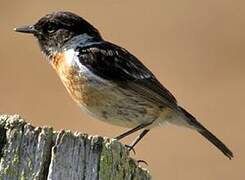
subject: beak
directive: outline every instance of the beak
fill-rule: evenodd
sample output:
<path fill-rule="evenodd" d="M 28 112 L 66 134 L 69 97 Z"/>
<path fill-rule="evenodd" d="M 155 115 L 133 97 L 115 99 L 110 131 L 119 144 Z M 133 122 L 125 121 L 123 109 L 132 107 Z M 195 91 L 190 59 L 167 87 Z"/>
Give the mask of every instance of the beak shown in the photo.
<path fill-rule="evenodd" d="M 38 31 L 34 28 L 35 27 L 31 25 L 29 26 L 25 26 L 14 28 L 14 31 L 24 33 L 29 33 L 33 34 L 37 32 Z"/>

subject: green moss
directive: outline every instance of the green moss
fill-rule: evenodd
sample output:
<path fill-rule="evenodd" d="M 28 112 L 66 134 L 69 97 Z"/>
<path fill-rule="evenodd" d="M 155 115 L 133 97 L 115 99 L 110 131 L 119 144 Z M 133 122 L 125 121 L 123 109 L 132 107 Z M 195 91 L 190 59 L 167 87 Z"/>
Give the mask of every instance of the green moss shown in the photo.
<path fill-rule="evenodd" d="M 104 180 L 125 179 L 125 177 L 129 177 L 129 176 L 128 172 L 130 168 L 128 159 L 127 150 L 118 142 L 114 140 L 109 140 L 107 138 L 103 144 L 100 161 L 100 171 L 99 173 L 100 179 Z"/>
<path fill-rule="evenodd" d="M 33 171 L 33 164 L 31 160 L 32 159 L 29 159 L 28 164 L 28 170 L 29 172 Z"/>
<path fill-rule="evenodd" d="M 2 170 L 3 174 L 8 175 L 14 177 L 12 176 L 17 176 L 17 174 L 16 169 L 12 168 L 8 165 L 7 167 Z M 2 174 L 2 173 L 1 172 L 1 174 Z"/>
<path fill-rule="evenodd" d="M 18 152 L 17 151 L 14 153 L 14 157 L 12 161 L 12 164 L 16 165 L 19 164 L 20 161 L 19 160 Z"/>
<path fill-rule="evenodd" d="M 20 180 L 27 180 L 27 179 L 24 175 L 23 173 L 20 178 Z"/>
<path fill-rule="evenodd" d="M 103 179 L 108 180 L 112 179 L 111 178 L 112 164 L 113 163 L 112 154 L 111 150 L 106 147 L 108 142 L 103 142 L 102 146 L 102 150 L 100 158 L 100 170 L 99 175 L 100 179 L 105 180 Z"/>

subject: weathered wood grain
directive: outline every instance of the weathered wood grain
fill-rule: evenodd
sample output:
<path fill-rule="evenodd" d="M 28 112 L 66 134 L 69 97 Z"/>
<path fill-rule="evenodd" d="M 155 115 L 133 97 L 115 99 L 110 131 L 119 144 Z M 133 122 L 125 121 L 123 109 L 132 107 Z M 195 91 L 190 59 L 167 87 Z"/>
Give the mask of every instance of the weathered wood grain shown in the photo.
<path fill-rule="evenodd" d="M 122 144 L 115 140 L 98 136 L 90 136 L 86 134 L 78 133 L 73 133 L 69 131 L 54 132 L 52 128 L 44 127 L 42 128 L 38 127 L 36 128 L 25 122 L 19 115 L 0 115 L 0 179 L 3 180 L 59 180 L 146 180 L 151 179 L 148 171 L 140 167 L 139 166 L 136 161 L 129 157 L 128 151 Z"/>

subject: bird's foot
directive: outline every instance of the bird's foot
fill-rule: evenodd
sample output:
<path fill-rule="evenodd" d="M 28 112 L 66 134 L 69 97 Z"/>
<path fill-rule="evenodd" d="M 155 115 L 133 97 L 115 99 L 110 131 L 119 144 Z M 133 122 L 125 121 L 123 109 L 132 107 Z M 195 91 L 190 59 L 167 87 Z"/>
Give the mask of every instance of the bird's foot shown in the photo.
<path fill-rule="evenodd" d="M 135 156 L 136 152 L 133 146 L 129 145 L 125 145 L 125 146 L 128 150 L 130 152 L 131 150 L 134 154 Z"/>

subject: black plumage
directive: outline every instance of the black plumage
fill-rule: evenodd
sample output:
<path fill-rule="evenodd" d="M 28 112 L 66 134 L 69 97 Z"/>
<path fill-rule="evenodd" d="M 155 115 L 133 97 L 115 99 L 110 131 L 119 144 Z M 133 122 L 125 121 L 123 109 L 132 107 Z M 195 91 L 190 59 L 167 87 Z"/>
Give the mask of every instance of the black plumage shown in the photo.
<path fill-rule="evenodd" d="M 151 72 L 151 71 L 144 66 L 139 60 L 125 49 L 111 43 L 104 41 L 103 42 L 86 47 L 76 49 L 79 53 L 80 62 L 95 74 L 107 80 L 112 81 L 125 88 L 130 88 L 136 91 L 141 94 L 146 96 L 146 98 L 150 99 L 166 104 L 170 103 L 175 106 L 177 102 L 175 98 L 156 78 Z"/>

